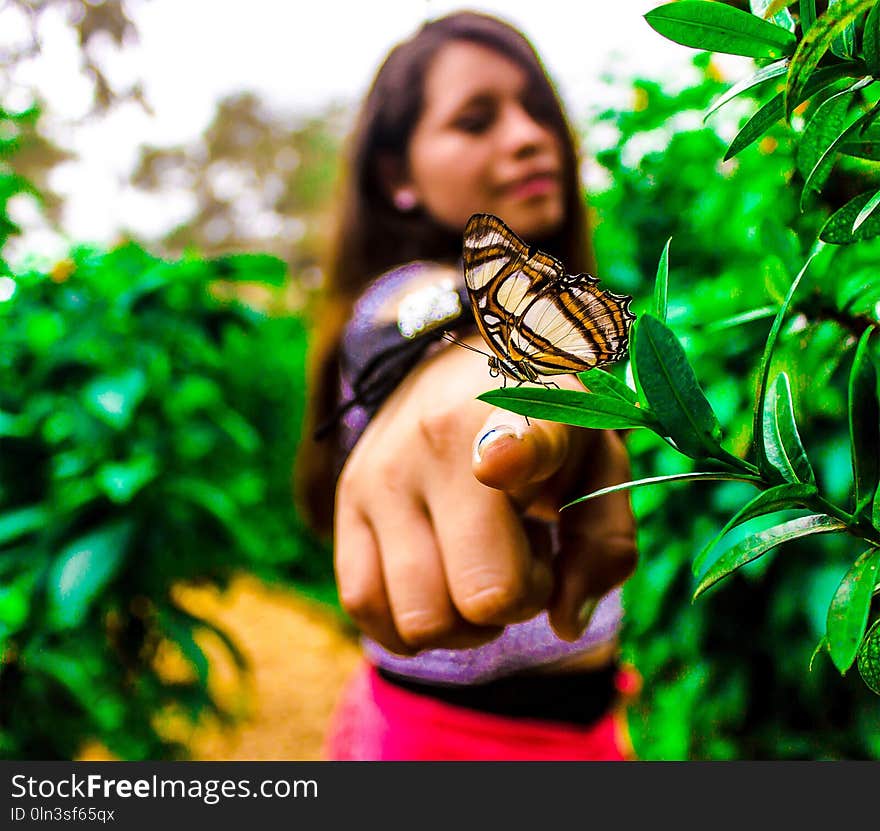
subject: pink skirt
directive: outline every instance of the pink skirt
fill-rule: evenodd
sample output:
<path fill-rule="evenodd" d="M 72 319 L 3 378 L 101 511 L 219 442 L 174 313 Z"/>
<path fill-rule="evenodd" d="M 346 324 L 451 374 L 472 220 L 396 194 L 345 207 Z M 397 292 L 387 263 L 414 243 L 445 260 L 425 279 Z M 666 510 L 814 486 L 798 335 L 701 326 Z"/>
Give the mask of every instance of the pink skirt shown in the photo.
<path fill-rule="evenodd" d="M 471 710 L 403 689 L 381 678 L 371 665 L 365 663 L 349 681 L 337 705 L 325 743 L 325 758 L 337 761 L 624 761 L 634 759 L 622 707 L 615 708 L 589 726 L 516 718 Z M 630 682 L 623 678 L 619 687 L 625 692 Z"/>

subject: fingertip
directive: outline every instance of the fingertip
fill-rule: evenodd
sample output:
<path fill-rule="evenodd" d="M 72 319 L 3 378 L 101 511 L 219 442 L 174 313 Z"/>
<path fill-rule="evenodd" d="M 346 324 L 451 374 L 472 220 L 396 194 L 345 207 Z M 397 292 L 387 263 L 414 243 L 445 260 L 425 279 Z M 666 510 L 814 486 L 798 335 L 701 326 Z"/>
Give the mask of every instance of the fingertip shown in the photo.
<path fill-rule="evenodd" d="M 496 424 L 487 422 L 479 432 L 474 442 L 473 449 L 473 461 L 475 465 L 483 464 L 485 460 L 497 453 L 499 448 L 503 448 L 508 445 L 522 440 L 524 433 L 524 426 L 513 423 Z"/>
<path fill-rule="evenodd" d="M 472 468 L 475 476 L 480 482 L 493 488 L 506 489 L 519 484 L 524 478 L 528 478 L 534 466 L 534 444 L 527 436 L 524 425 L 512 424 L 487 424 L 474 441 L 472 460 Z"/>
<path fill-rule="evenodd" d="M 474 475 L 481 483 L 500 489 L 511 490 L 542 481 L 555 473 L 564 463 L 569 445 L 568 426 L 556 423 L 513 417 L 506 423 L 500 423 L 493 413 L 478 435 L 474 443 L 472 460 Z"/>

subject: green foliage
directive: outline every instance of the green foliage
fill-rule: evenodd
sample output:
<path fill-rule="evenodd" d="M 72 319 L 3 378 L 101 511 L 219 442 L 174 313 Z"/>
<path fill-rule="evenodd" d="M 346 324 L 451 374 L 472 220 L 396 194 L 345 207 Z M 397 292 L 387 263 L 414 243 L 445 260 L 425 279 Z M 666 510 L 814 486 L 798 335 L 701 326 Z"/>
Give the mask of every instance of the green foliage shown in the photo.
<path fill-rule="evenodd" d="M 782 27 L 772 24 L 739 9 L 723 4 L 712 4 L 695 0 L 681 0 L 656 8 L 644 17 L 655 30 L 678 43 L 702 49 L 723 52 L 757 58 L 776 58 L 793 53 L 797 42 L 794 36 Z"/>
<path fill-rule="evenodd" d="M 644 426 L 653 422 L 651 413 L 613 395 L 590 394 L 564 389 L 537 390 L 529 387 L 491 390 L 478 396 L 479 400 L 497 406 L 502 406 L 514 412 L 589 428 L 604 427 L 615 429 Z"/>
<path fill-rule="evenodd" d="M 694 707 L 683 716 L 697 735 L 677 748 L 682 757 L 710 757 L 719 752 L 735 757 L 876 758 L 880 753 L 876 706 L 851 684 L 829 679 L 826 664 L 816 663 L 805 676 L 810 638 L 829 654 L 837 671 L 845 673 L 855 658 L 863 680 L 876 691 L 876 647 L 865 631 L 872 614 L 878 540 L 877 455 L 880 450 L 877 402 L 877 349 L 870 347 L 880 292 L 870 264 L 878 259 L 877 244 L 826 250 L 813 240 L 845 245 L 877 234 L 873 227 L 855 236 L 853 224 L 868 225 L 873 205 L 861 216 L 876 187 L 835 211 L 840 185 L 861 187 L 871 176 L 874 79 L 868 76 L 877 6 L 871 3 L 833 3 L 817 18 L 812 2 L 800 2 L 797 12 L 799 46 L 791 57 L 786 87 L 757 112 L 766 114 L 746 142 L 740 138 L 760 117 L 749 118 L 724 158 L 739 154 L 733 171 L 716 169 L 707 134 L 676 135 L 662 159 L 651 154 L 630 167 L 611 166 L 612 176 L 623 176 L 625 194 L 635 172 L 649 173 L 654 191 L 638 213 L 660 207 L 681 189 L 691 190 L 695 205 L 713 204 L 724 193 L 731 208 L 710 237 L 693 210 L 659 230 L 619 209 L 605 217 L 604 228 L 617 221 L 634 228 L 641 252 L 670 234 L 679 253 L 675 272 L 696 280 L 679 289 L 683 310 L 677 321 L 710 399 L 718 409 L 725 372 L 743 378 L 736 405 L 726 406 L 725 432 L 739 438 L 737 456 L 757 463 L 764 488 L 715 533 L 694 562 L 699 592 L 727 574 L 729 598 L 741 596 L 755 614 L 736 614 L 739 642 L 727 656 L 718 647 L 724 624 L 710 609 L 697 621 L 699 603 L 670 617 L 691 618 L 701 640 L 716 649 L 692 654 L 690 665 L 640 637 L 663 619 L 631 625 L 633 655 L 646 670 L 646 689 L 661 684 L 641 713 L 646 755 L 670 753 L 656 737 L 667 724 L 657 703 L 704 667 L 738 703 L 739 713 Z M 725 284 L 729 275 L 738 275 L 726 302 L 731 342 L 705 341 L 717 313 L 705 298 L 708 282 Z M 727 501 L 717 497 L 695 506 L 703 490 L 690 492 L 694 538 Z M 733 94 L 721 95 L 719 106 L 782 75 L 780 61 L 764 67 Z M 816 93 L 801 133 L 779 130 L 775 122 Z M 700 185 L 675 176 L 684 154 L 676 144 L 689 146 L 688 164 L 702 158 L 706 177 Z M 675 540 L 674 508 L 641 532 L 645 539 Z M 652 581 L 638 575 L 626 592 L 631 616 L 638 616 Z M 731 663 L 733 652 L 760 655 L 764 678 Z M 833 178 L 830 162 L 855 139 L 862 160 L 857 167 L 842 158 Z M 776 312 L 764 344 L 757 323 L 768 300 Z M 853 537 L 869 542 L 868 552 L 855 560 L 849 543 Z M 753 11 L 768 16 L 791 4 L 752 4 Z M 789 538 L 783 557 L 755 560 Z M 741 152 L 762 134 L 768 140 L 761 152 Z M 682 97 L 661 100 L 659 109 L 680 109 Z M 803 182 L 797 205 L 787 181 Z M 755 373 L 756 396 L 748 395 L 748 375 Z M 636 465 L 636 473 L 663 467 L 655 463 Z M 718 591 L 700 600 L 723 604 Z M 657 558 L 668 563 L 675 555 L 665 550 Z M 716 267 L 705 272 L 701 265 L 714 259 Z M 799 700 L 782 705 L 786 692 Z M 613 242 L 604 248 L 613 263 Z M 743 645 L 757 637 L 758 648 Z M 741 258 L 751 250 L 751 265 Z M 668 674 L 677 665 L 680 678 Z"/>
<path fill-rule="evenodd" d="M 877 569 L 880 564 L 880 552 L 875 548 L 870 548 L 856 561 L 840 583 L 829 607 L 826 630 L 827 645 L 830 656 L 841 673 L 845 673 L 853 663 L 864 636 L 870 611 L 873 589 L 877 581 Z"/>
<path fill-rule="evenodd" d="M 875 693 L 880 694 L 880 619 L 873 624 L 858 652 L 858 668 L 866 682 Z"/>
<path fill-rule="evenodd" d="M 611 396 L 651 417 L 628 435 L 634 475 L 630 493 L 639 525 L 640 565 L 625 586 L 624 650 L 646 678 L 631 721 L 638 753 L 647 759 L 880 758 L 880 718 L 874 693 L 876 642 L 871 640 L 876 561 L 858 553 L 878 546 L 877 501 L 868 499 L 878 426 L 872 419 L 871 378 L 879 357 L 869 332 L 876 323 L 878 241 L 840 247 L 816 241 L 840 193 L 860 185 L 857 168 L 842 161 L 802 211 L 797 184 L 798 134 L 778 119 L 767 123 L 761 141 L 722 164 L 726 141 L 709 128 L 672 131 L 669 123 L 683 112 L 700 113 L 723 93 L 706 54 L 694 58 L 704 80 L 672 96 L 648 80 L 636 82 L 638 108 L 602 114 L 618 131 L 617 144 L 598 155 L 612 185 L 591 197 L 600 276 L 613 290 L 631 292 L 637 319 L 628 361 L 581 376 L 590 396 Z M 857 451 L 851 450 L 850 421 L 856 426 Z M 533 397 L 543 402 L 555 391 L 535 390 Z M 846 671 L 854 656 L 860 674 Z"/>
<path fill-rule="evenodd" d="M 721 428 L 716 416 L 698 383 L 684 351 L 674 334 L 655 317 L 645 312 L 634 324 L 630 352 L 633 374 L 643 407 L 647 408 L 654 413 L 661 426 L 659 434 L 687 455 L 697 458 L 714 455 L 715 451 L 720 451 Z"/>
<path fill-rule="evenodd" d="M 241 569 L 268 579 L 295 579 L 318 588 L 331 580 L 329 558 L 293 513 L 289 482 L 301 415 L 305 330 L 298 317 L 269 317 L 218 297 L 216 286 L 234 279 L 278 282 L 286 266 L 265 255 L 163 261 L 130 243 L 108 252 L 79 248 L 48 270 L 36 263 L 13 270 L 4 264 L 4 301 L 0 303 L 0 578 L 0 756 L 16 758 L 73 758 L 87 739 L 96 739 L 123 759 L 163 758 L 184 752 L 161 732 L 158 717 L 171 714 L 194 720 L 207 711 L 225 717 L 210 694 L 203 637 L 218 638 L 238 666 L 245 662 L 226 634 L 182 607 L 175 589 L 181 582 L 222 586 Z M 161 648 L 172 643 L 192 670 L 189 678 L 167 677 L 157 660 Z"/>
<path fill-rule="evenodd" d="M 677 43 L 706 50 L 749 56 L 762 60 L 779 59 L 760 67 L 756 73 L 731 87 L 710 107 L 707 116 L 734 99 L 785 75 L 784 85 L 751 118 L 730 145 L 724 158 L 731 159 L 760 137 L 781 118 L 788 120 L 805 101 L 813 99 L 798 146 L 798 166 L 802 179 L 801 209 L 827 180 L 840 154 L 848 152 L 867 158 L 875 158 L 870 150 L 865 153 L 853 147 L 867 138 L 878 125 L 880 82 L 877 78 L 879 19 L 875 0 L 832 0 L 817 18 L 813 1 L 800 3 L 797 19 L 781 4 L 752 2 L 752 14 L 710 0 L 689 0 L 659 6 L 644 17 L 656 31 Z M 880 227 L 873 226 L 855 237 L 854 219 L 847 213 L 849 239 L 843 239 L 839 221 L 821 233 L 823 241 L 839 243 L 850 242 L 880 233 Z"/>

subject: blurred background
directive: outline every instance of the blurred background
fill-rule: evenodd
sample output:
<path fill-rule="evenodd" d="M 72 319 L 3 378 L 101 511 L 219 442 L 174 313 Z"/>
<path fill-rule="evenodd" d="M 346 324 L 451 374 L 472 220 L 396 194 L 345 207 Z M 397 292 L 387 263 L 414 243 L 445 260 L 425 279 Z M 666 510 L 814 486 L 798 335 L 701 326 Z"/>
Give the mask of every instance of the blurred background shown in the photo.
<path fill-rule="evenodd" d="M 0 755 L 11 758 L 317 759 L 334 696 L 357 663 L 357 640 L 336 606 L 329 550 L 309 534 L 291 503 L 290 480 L 303 406 L 307 311 L 322 289 L 321 259 L 345 135 L 357 103 L 387 50 L 426 19 L 465 6 L 447 2 L 197 3 L 192 0 L 0 0 L 0 238 Z M 647 308 L 658 256 L 671 235 L 670 313 L 736 452 L 746 453 L 755 374 L 769 319 L 805 254 L 798 229 L 821 221 L 823 204 L 802 215 L 788 183 L 796 163 L 782 126 L 734 161 L 722 164 L 724 149 L 755 102 L 733 102 L 703 124 L 705 108 L 733 81 L 751 71 L 749 60 L 703 55 L 658 37 L 641 17 L 658 3 L 627 0 L 599 6 L 509 1 L 466 6 L 500 15 L 522 29 L 542 56 L 583 138 L 584 170 L 601 278 Z M 624 653 L 646 681 L 631 718 L 636 749 L 643 758 L 878 758 L 880 734 L 876 699 L 858 679 L 838 677 L 827 661 L 807 670 L 830 597 L 854 554 L 836 540 L 793 546 L 787 560 L 768 558 L 693 605 L 690 560 L 749 495 L 746 485 L 728 484 L 634 492 L 643 560 L 628 587 Z M 828 313 L 809 342 L 788 348 L 788 369 L 824 486 L 843 497 L 849 487 L 849 451 L 844 432 L 846 326 Z M 632 435 L 635 474 L 647 476 L 686 470 L 688 462 L 648 436 Z M 877 250 L 868 245 L 826 265 L 865 283 Z M 718 337 L 711 324 L 746 313 L 750 322 Z M 856 304 L 880 300 L 858 290 Z"/>
<path fill-rule="evenodd" d="M 208 18 L 201 3 L 166 0 L 90 3 L 58 2 L 3 2 L 2 15 L 6 106 L 13 110 L 29 104 L 37 93 L 45 106 L 40 129 L 60 155 L 39 160 L 60 207 L 53 216 L 68 239 L 108 244 L 122 233 L 178 246 L 195 240 L 214 249 L 251 242 L 309 249 L 316 227 L 308 221 L 332 191 L 335 154 L 356 106 L 389 48 L 415 30 L 423 20 L 462 7 L 457 2 L 389 0 L 371 8 L 343 2 L 285 6 L 265 0 L 246 5 L 230 2 L 214 3 Z M 526 2 L 476 4 L 473 8 L 501 15 L 528 33 L 575 118 L 583 121 L 626 95 L 625 89 L 601 80 L 616 71 L 688 82 L 688 52 L 658 38 L 640 17 L 655 4 L 636 0 L 610 5 L 595 17 L 581 11 L 575 26 L 563 1 L 553 0 L 540 10 Z M 60 256 L 68 240 L 51 240 Z M 51 238 L 43 235 L 38 243 L 46 251 Z M 36 225 L 23 215 L 28 230 Z"/>

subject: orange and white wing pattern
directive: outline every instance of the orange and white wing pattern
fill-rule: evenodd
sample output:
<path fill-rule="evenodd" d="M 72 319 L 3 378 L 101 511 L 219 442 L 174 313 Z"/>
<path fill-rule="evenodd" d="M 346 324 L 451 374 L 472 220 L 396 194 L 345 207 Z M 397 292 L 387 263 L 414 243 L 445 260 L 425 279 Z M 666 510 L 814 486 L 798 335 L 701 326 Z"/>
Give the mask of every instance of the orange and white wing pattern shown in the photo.
<path fill-rule="evenodd" d="M 531 264 L 528 247 L 499 218 L 486 214 L 477 214 L 470 219 L 465 229 L 463 255 L 466 283 L 474 317 L 481 335 L 500 360 L 509 360 L 508 345 L 511 329 L 519 310 L 524 308 L 539 295 L 544 284 L 562 274 L 560 265 L 550 257 L 538 264 Z"/>
<path fill-rule="evenodd" d="M 627 352 L 629 326 L 635 317 L 628 309 L 632 298 L 598 289 L 598 279 L 586 274 L 567 275 L 556 259 L 540 251 L 533 251 L 499 218 L 486 214 L 476 214 L 468 221 L 464 236 L 464 261 L 466 284 L 479 331 L 497 357 L 499 371 L 518 380 L 536 380 L 536 376 L 579 372 L 619 360 Z"/>

